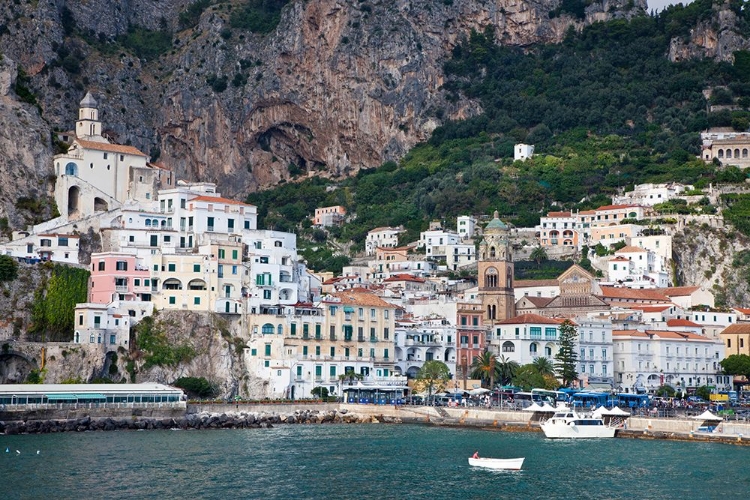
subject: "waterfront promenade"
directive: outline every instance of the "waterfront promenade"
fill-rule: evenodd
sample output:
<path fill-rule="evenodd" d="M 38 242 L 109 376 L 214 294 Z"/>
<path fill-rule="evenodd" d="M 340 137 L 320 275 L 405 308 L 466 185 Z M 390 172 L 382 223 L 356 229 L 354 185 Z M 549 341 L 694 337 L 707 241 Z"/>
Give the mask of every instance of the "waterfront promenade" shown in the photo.
<path fill-rule="evenodd" d="M 423 424 L 441 426 L 473 427 L 513 432 L 540 432 L 540 414 L 496 408 L 373 405 L 309 402 L 269 402 L 260 403 L 189 403 L 181 412 L 171 408 L 151 408 L 147 414 L 141 410 L 132 413 L 127 426 L 120 426 L 118 419 L 123 420 L 125 408 L 113 413 L 111 408 L 80 408 L 73 412 L 58 413 L 53 420 L 42 416 L 50 413 L 34 412 L 16 413 L 12 416 L 6 412 L 1 427 L 17 429 L 15 433 L 46 432 L 52 423 L 53 432 L 78 429 L 70 423 L 86 421 L 85 430 L 111 430 L 125 428 L 202 428 L 244 426 L 248 423 L 248 416 L 253 415 L 250 420 L 256 427 L 259 422 L 273 424 L 347 422 L 378 422 Z M 721 421 L 711 433 L 699 431 L 703 422 L 689 417 L 676 417 L 664 418 L 635 416 L 627 419 L 623 428 L 618 429 L 616 437 L 627 438 L 722 442 L 735 444 L 750 445 L 750 421 Z M 43 425 L 26 425 L 32 422 L 47 422 Z M 24 424 L 20 427 L 11 425 L 13 421 Z"/>

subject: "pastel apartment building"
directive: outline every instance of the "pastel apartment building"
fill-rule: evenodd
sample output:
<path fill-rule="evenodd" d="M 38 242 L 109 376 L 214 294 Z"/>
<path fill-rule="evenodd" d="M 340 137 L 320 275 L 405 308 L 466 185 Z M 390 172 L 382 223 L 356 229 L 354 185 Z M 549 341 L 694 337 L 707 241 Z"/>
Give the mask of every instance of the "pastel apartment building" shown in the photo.
<path fill-rule="evenodd" d="M 750 166 L 750 132 L 738 132 L 728 128 L 717 128 L 701 133 L 702 147 L 701 157 L 705 162 L 710 162 L 716 159 L 722 166 L 733 165 L 742 168 L 746 168 Z"/>
<path fill-rule="evenodd" d="M 404 381 L 395 371 L 395 307 L 370 293 L 347 291 L 326 296 L 319 304 L 294 305 L 292 314 L 248 316 L 252 332 L 247 351 L 247 361 L 251 372 L 264 379 L 271 380 L 266 389 L 267 397 L 310 398 L 313 387 L 325 387 L 333 394 L 340 394 L 341 382 L 339 376 L 349 372 L 356 373 L 371 381 Z"/>
<path fill-rule="evenodd" d="M 346 209 L 342 206 L 332 206 L 326 207 L 316 208 L 313 220 L 313 225 L 323 227 L 338 225 L 342 224 L 346 215 Z"/>

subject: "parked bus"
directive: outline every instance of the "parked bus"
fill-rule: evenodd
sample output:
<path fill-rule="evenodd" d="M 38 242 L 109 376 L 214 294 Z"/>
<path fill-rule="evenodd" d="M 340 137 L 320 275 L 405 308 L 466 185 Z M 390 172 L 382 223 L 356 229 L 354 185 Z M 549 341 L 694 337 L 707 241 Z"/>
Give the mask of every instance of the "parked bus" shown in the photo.
<path fill-rule="evenodd" d="M 609 393 L 577 392 L 572 394 L 572 402 L 574 406 L 586 408 L 593 408 L 601 406 L 607 406 L 611 404 L 609 400 Z"/>
<path fill-rule="evenodd" d="M 546 403 L 554 407 L 557 406 L 558 402 L 568 402 L 568 396 L 565 392 L 533 388 L 531 392 L 532 396 L 532 400 L 540 405 Z"/>
<path fill-rule="evenodd" d="M 621 393 L 616 395 L 617 405 L 621 407 L 634 408 L 642 408 L 649 407 L 651 403 L 651 398 L 646 394 Z"/>

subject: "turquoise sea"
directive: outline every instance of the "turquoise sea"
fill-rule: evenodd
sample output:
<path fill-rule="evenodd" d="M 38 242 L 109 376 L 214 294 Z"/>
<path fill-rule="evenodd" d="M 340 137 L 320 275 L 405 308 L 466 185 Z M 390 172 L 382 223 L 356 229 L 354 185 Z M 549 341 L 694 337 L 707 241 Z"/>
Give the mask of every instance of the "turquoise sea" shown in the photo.
<path fill-rule="evenodd" d="M 118 499 L 144 498 L 257 499 L 496 499 L 744 499 L 750 497 L 750 476 L 744 468 L 750 463 L 750 448 L 721 444 L 619 439 L 564 441 L 547 440 L 540 433 L 512 433 L 488 430 L 423 426 L 422 425 L 286 425 L 269 429 L 178 431 L 129 431 L 0 436 L 0 499 L 74 499 L 95 498 Z M 516 473 L 469 468 L 467 458 L 477 449 L 481 456 L 501 458 L 526 457 L 523 470 Z"/>

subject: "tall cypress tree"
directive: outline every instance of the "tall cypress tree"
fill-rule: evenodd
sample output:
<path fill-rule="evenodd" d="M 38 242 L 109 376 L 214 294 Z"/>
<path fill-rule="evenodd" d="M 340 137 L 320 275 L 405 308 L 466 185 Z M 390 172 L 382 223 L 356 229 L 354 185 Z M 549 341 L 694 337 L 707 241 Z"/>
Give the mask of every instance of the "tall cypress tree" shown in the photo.
<path fill-rule="evenodd" d="M 571 321 L 566 319 L 560 326 L 559 350 L 555 356 L 555 367 L 558 377 L 563 380 L 563 385 L 567 387 L 578 378 L 578 373 L 576 369 L 577 364 L 576 341 L 578 334 L 575 326 Z"/>

